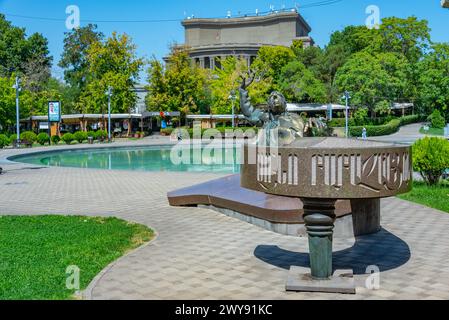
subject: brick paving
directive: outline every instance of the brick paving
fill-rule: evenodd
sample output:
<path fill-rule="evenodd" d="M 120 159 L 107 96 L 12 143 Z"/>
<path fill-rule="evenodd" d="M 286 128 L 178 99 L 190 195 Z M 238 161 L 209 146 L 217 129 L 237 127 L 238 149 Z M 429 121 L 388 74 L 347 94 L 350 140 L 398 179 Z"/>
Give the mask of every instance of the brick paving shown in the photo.
<path fill-rule="evenodd" d="M 382 200 L 382 224 L 384 229 L 379 234 L 353 239 L 335 239 L 334 258 L 336 267 L 344 269 L 353 268 L 356 274 L 357 295 L 346 295 L 310 293 L 286 293 L 284 289 L 289 267 L 293 265 L 306 268 L 308 262 L 307 239 L 279 235 L 207 209 L 170 207 L 165 199 L 168 191 L 220 177 L 210 173 L 141 172 L 62 168 L 43 168 L 34 170 L 28 165 L 9 163 L 4 158 L 19 151 L 0 149 L 0 165 L 8 172 L 0 177 L 0 215 L 13 215 L 61 214 L 68 215 L 114 216 L 147 225 L 155 229 L 159 235 L 156 240 L 117 261 L 100 274 L 85 292 L 85 297 L 91 299 L 318 299 L 449 299 L 449 214 L 393 198 Z M 378 265 L 381 270 L 379 291 L 365 289 L 366 269 L 368 265 Z M 135 143 L 155 144 L 169 141 L 162 139 Z"/>

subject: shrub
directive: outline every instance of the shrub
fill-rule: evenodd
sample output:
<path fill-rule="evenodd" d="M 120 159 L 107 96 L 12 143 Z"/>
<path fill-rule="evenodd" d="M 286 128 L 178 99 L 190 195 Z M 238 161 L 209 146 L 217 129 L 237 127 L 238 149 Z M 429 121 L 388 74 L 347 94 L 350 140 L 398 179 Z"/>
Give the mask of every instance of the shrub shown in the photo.
<path fill-rule="evenodd" d="M 344 118 L 333 118 L 332 120 L 328 122 L 328 127 L 332 128 L 339 127 L 345 127 L 346 125 L 346 119 Z M 351 118 L 348 120 L 349 126 L 355 126 L 355 122 L 353 118 Z"/>
<path fill-rule="evenodd" d="M 14 145 L 14 143 L 17 139 L 17 134 L 11 134 L 9 138 L 10 142 L 10 145 Z"/>
<path fill-rule="evenodd" d="M 75 139 L 74 135 L 70 133 L 67 133 L 62 136 L 62 140 L 68 145 L 70 145 Z"/>
<path fill-rule="evenodd" d="M 368 109 L 366 108 L 360 108 L 356 110 L 356 111 L 353 115 L 354 120 L 356 125 L 361 126 L 366 124 L 367 123 L 368 115 Z"/>
<path fill-rule="evenodd" d="M 9 145 L 10 144 L 10 140 L 6 135 L 2 134 L 0 134 L 0 149 L 1 149 Z"/>
<path fill-rule="evenodd" d="M 106 130 L 99 130 L 96 132 L 96 136 L 95 136 L 97 140 L 102 141 L 106 140 L 108 138 L 108 134 Z"/>
<path fill-rule="evenodd" d="M 429 116 L 428 121 L 430 121 L 432 125 L 433 128 L 437 128 L 440 129 L 445 127 L 446 125 L 445 119 L 441 114 L 439 110 L 434 110 L 432 114 Z"/>
<path fill-rule="evenodd" d="M 172 128 L 167 128 L 165 129 L 161 129 L 160 133 L 161 133 L 162 136 L 169 136 L 173 133 L 174 129 Z"/>
<path fill-rule="evenodd" d="M 78 141 L 79 143 L 83 143 L 88 137 L 87 133 L 82 131 L 80 131 L 76 132 L 73 136 L 74 136 L 74 140 Z"/>
<path fill-rule="evenodd" d="M 56 135 L 54 136 L 52 136 L 51 139 L 52 144 L 57 145 L 58 145 L 61 140 L 60 136 Z"/>
<path fill-rule="evenodd" d="M 215 130 L 214 132 L 219 134 L 223 138 L 227 137 L 228 138 L 233 137 L 231 136 L 234 132 L 232 127 L 216 127 L 218 128 L 208 129 L 201 129 L 201 137 L 204 138 L 204 134 L 209 130 Z M 241 130 L 245 136 L 245 137 L 252 138 L 256 135 L 257 135 L 259 129 L 255 127 L 239 127 L 234 129 L 235 131 L 235 136 L 238 137 Z M 170 132 L 177 135 L 179 129 L 183 129 L 183 134 L 186 130 L 188 132 L 189 136 L 182 136 L 183 139 L 187 139 L 188 137 L 193 138 L 194 130 L 195 129 L 189 128 L 181 128 L 177 129 L 172 129 Z M 209 131 L 209 133 L 214 133 L 211 131 Z M 250 134 L 253 132 L 255 134 Z"/>
<path fill-rule="evenodd" d="M 400 118 L 401 122 L 401 126 L 415 123 L 420 122 L 421 118 L 419 115 L 410 115 L 408 116 L 404 116 Z"/>
<path fill-rule="evenodd" d="M 94 141 L 95 140 L 97 139 L 97 137 L 96 132 L 94 131 L 91 131 L 87 132 L 87 137 L 92 137 Z"/>
<path fill-rule="evenodd" d="M 368 125 L 370 126 L 365 126 L 351 127 L 350 130 L 350 135 L 354 137 L 361 137 L 363 132 L 363 128 L 366 128 L 368 137 L 379 136 L 389 135 L 397 132 L 399 129 L 401 125 L 401 121 L 399 119 L 396 119 L 392 120 L 388 123 L 384 125 L 376 126 Z"/>
<path fill-rule="evenodd" d="M 385 100 L 384 100 L 377 102 L 375 106 L 374 111 L 378 114 L 382 116 L 383 115 L 389 115 L 391 112 L 391 106 L 389 102 Z"/>
<path fill-rule="evenodd" d="M 437 185 L 443 174 L 449 167 L 449 141 L 445 139 L 434 137 L 426 137 L 415 142 L 413 146 L 413 162 L 414 170 L 420 172 L 420 173 L 424 180 L 429 185 Z"/>
<path fill-rule="evenodd" d="M 37 136 L 34 132 L 30 131 L 27 131 L 20 134 L 20 139 L 23 141 L 27 141 L 31 143 L 32 143 L 36 142 Z"/>
<path fill-rule="evenodd" d="M 37 141 L 40 145 L 44 146 L 46 144 L 50 142 L 50 138 L 48 134 L 46 133 L 40 133 L 37 137 Z"/>

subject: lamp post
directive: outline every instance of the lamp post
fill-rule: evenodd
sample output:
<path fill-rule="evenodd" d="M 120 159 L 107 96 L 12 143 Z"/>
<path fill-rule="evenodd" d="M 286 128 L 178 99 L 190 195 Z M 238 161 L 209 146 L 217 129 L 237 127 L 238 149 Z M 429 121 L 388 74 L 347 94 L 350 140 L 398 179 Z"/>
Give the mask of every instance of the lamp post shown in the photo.
<path fill-rule="evenodd" d="M 232 104 L 232 127 L 235 128 L 235 107 L 236 95 L 235 90 L 231 90 L 231 92 L 229 98 L 231 100 Z"/>
<path fill-rule="evenodd" d="M 343 100 L 344 98 L 346 103 L 345 114 L 345 132 L 346 138 L 349 138 L 349 99 L 351 99 L 350 94 L 348 91 L 345 91 L 344 95 L 342 98 Z"/>
<path fill-rule="evenodd" d="M 13 87 L 16 91 L 16 129 L 18 146 L 20 146 L 20 119 L 19 100 L 19 94 L 21 90 L 20 83 L 20 79 L 17 75 L 16 77 L 15 84 L 14 83 Z"/>
<path fill-rule="evenodd" d="M 106 93 L 108 97 L 108 141 L 109 143 L 112 142 L 111 127 L 111 103 L 112 91 L 112 87 L 110 86 L 109 85 L 108 90 Z"/>

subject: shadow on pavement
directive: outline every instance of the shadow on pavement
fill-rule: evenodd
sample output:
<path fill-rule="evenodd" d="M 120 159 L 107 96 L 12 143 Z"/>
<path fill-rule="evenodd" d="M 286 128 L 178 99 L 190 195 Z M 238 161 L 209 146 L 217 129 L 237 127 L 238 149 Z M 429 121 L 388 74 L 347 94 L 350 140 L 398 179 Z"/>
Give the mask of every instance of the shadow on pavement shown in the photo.
<path fill-rule="evenodd" d="M 411 255 L 409 246 L 402 240 L 384 229 L 379 232 L 371 235 L 358 237 L 354 246 L 344 250 L 333 253 L 333 262 L 334 270 L 349 269 L 353 269 L 354 274 L 366 274 L 366 270 L 368 266 L 375 265 L 379 267 L 380 271 L 388 271 L 400 267 L 409 261 Z M 289 270 L 291 266 L 309 267 L 309 254 L 289 251 L 282 249 L 277 246 L 261 245 L 255 249 L 254 254 L 260 260 L 277 267 Z"/>

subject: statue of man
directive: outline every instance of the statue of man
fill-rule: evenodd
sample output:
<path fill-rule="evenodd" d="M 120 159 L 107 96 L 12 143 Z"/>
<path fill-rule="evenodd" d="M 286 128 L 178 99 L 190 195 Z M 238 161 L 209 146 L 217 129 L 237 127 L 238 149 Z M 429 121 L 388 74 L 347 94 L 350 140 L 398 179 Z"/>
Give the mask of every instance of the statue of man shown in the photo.
<path fill-rule="evenodd" d="M 287 112 L 287 105 L 285 97 L 280 92 L 272 92 L 268 100 L 268 110 L 258 109 L 252 106 L 247 88 L 253 83 L 256 74 L 250 70 L 248 77 L 241 76 L 242 82 L 239 89 L 240 97 L 240 107 L 247 120 L 255 126 L 263 127 L 264 136 L 259 136 L 259 143 L 263 143 L 267 145 L 289 145 L 298 138 L 302 138 L 307 130 L 307 126 L 304 121 L 299 115 Z"/>

